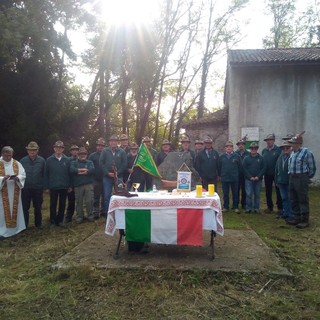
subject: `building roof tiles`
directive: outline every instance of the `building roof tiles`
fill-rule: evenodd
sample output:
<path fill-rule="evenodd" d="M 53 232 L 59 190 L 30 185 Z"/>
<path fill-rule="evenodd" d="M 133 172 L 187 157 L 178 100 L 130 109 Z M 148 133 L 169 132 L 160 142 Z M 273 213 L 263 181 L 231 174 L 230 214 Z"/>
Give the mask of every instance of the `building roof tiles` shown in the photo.
<path fill-rule="evenodd" d="M 320 48 L 281 48 L 279 49 L 250 49 L 228 50 L 228 62 L 230 66 L 261 65 L 289 64 L 320 64 Z"/>

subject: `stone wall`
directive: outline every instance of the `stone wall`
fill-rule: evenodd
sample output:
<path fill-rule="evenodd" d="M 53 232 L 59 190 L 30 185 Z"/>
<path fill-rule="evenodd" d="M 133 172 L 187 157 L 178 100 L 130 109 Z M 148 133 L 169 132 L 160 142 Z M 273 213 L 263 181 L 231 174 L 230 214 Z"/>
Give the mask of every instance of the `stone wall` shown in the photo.
<path fill-rule="evenodd" d="M 205 136 L 209 135 L 214 139 L 214 143 L 213 147 L 221 154 L 224 150 L 224 146 L 228 138 L 228 123 L 217 123 L 211 122 L 213 123 L 199 123 L 196 125 L 189 125 L 185 127 L 187 133 L 190 138 L 192 147 L 194 144 L 195 140 L 203 140 Z"/>

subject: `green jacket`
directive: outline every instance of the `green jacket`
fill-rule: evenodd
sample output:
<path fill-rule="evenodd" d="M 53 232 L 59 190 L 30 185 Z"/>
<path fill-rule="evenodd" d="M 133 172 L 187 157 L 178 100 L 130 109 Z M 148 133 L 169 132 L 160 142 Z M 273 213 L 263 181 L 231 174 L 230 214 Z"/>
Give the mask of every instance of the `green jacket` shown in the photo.
<path fill-rule="evenodd" d="M 263 157 L 259 154 L 258 154 L 254 157 L 250 154 L 244 158 L 243 163 L 242 163 L 245 176 L 245 178 L 249 180 L 253 177 L 258 176 L 260 180 L 262 180 L 265 173 L 265 162 Z"/>
<path fill-rule="evenodd" d="M 99 163 L 104 177 L 108 175 L 108 173 L 113 173 L 112 166 L 116 166 L 117 172 L 119 178 L 123 178 L 123 174 L 126 172 L 127 168 L 127 156 L 124 150 L 120 148 L 116 149 L 114 154 L 113 155 L 112 150 L 109 146 L 102 151 L 99 161 Z"/>
<path fill-rule="evenodd" d="M 244 150 L 241 154 L 239 150 L 236 150 L 235 153 L 237 153 L 239 156 L 241 160 L 241 166 L 240 175 L 241 177 L 244 176 L 243 168 L 242 165 L 243 161 L 246 156 L 250 155 L 250 152 L 246 150 Z"/>
<path fill-rule="evenodd" d="M 70 160 L 64 154 L 60 160 L 60 161 L 53 155 L 46 159 L 45 182 L 45 189 L 51 189 L 55 190 L 62 189 L 68 189 L 71 185 L 70 176 L 69 172 Z"/>
<path fill-rule="evenodd" d="M 35 189 L 44 189 L 45 179 L 45 159 L 42 157 L 37 155 L 35 159 L 33 160 L 27 155 L 20 160 L 20 162 L 24 168 L 26 173 L 26 178 L 24 186 L 24 188 Z"/>
<path fill-rule="evenodd" d="M 221 177 L 221 181 L 224 182 L 235 182 L 239 180 L 239 176 L 241 168 L 241 161 L 240 156 L 236 153 L 234 152 L 229 155 L 226 153 L 220 155 L 219 160 L 219 176 Z"/>
<path fill-rule="evenodd" d="M 271 150 L 270 150 L 267 148 L 263 149 L 262 154 L 263 157 L 265 161 L 266 169 L 265 174 L 268 175 L 274 175 L 276 163 L 281 153 L 281 149 L 277 146 L 275 144 Z"/>
<path fill-rule="evenodd" d="M 94 165 L 92 161 L 90 160 L 86 160 L 82 161 L 78 159 L 79 160 L 72 161 L 70 165 L 70 173 L 72 176 L 73 186 L 76 187 L 87 184 L 91 184 L 93 183 Z M 78 174 L 78 169 L 80 168 L 87 168 L 88 170 L 88 174 L 86 175 L 82 175 Z"/>
<path fill-rule="evenodd" d="M 289 184 L 288 162 L 288 161 L 290 157 L 290 153 L 289 155 L 281 154 L 277 161 L 275 168 L 275 183 L 278 184 Z"/>
<path fill-rule="evenodd" d="M 202 149 L 198 154 L 196 158 L 196 161 L 195 168 L 198 172 L 201 178 L 207 179 L 211 179 L 217 177 L 218 175 L 218 168 L 219 156 L 218 152 L 214 149 L 211 149 L 209 153 L 209 158 L 206 152 L 206 149 Z"/>
<path fill-rule="evenodd" d="M 100 161 L 101 152 L 96 152 L 98 151 L 91 153 L 88 158 L 88 160 L 90 160 L 93 162 L 94 166 L 94 180 L 101 181 L 103 180 L 103 174 L 102 170 L 100 166 L 99 159 Z"/>

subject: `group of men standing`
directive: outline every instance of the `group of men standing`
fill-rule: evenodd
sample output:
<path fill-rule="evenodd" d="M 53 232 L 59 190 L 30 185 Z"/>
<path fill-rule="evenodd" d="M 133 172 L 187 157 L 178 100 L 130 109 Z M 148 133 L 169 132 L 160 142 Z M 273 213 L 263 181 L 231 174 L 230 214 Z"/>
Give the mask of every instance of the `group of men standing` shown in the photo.
<path fill-rule="evenodd" d="M 261 156 L 258 152 L 259 146 L 256 142 L 251 143 L 249 147 L 249 151 L 245 150 L 245 141 L 241 140 L 237 142 L 238 150 L 233 153 L 233 145 L 230 141 L 225 144 L 225 153 L 220 156 L 218 164 L 219 175 L 221 179 L 224 202 L 224 212 L 229 211 L 229 188 L 232 192 L 233 206 L 234 212 L 241 213 L 238 208 L 239 202 L 239 195 L 241 191 L 241 204 L 246 213 L 260 213 L 260 194 L 263 180 L 264 178 L 267 208 L 265 209 L 265 213 L 272 213 L 274 209 L 274 204 L 272 198 L 273 187 L 275 187 L 276 193 L 276 204 L 278 213 L 277 218 L 283 218 L 290 225 L 294 225 L 298 228 L 305 228 L 309 226 L 309 209 L 308 190 L 310 179 L 314 177 L 316 170 L 316 166 L 313 154 L 306 148 L 302 147 L 303 140 L 302 135 L 295 135 L 289 134 L 283 138 L 283 143 L 279 148 L 275 143 L 275 134 L 270 134 L 264 139 L 266 146 L 262 151 Z"/>
<path fill-rule="evenodd" d="M 99 138 L 96 142 L 96 151 L 88 155 L 86 148 L 73 145 L 69 148 L 70 156 L 65 156 L 65 144 L 59 140 L 54 143 L 52 155 L 45 159 L 38 154 L 40 148 L 36 142 L 32 141 L 26 146 L 27 155 L 18 162 L 13 157 L 13 149 L 8 146 L 2 148 L 0 162 L 0 238 L 11 236 L 27 228 L 29 224 L 29 212 L 32 203 L 34 210 L 34 224 L 36 228 L 43 229 L 42 214 L 43 192 L 48 190 L 50 199 L 50 227 L 65 227 L 67 223 L 71 222 L 76 211 L 76 223 L 82 223 L 85 219 L 92 221 L 102 216 L 106 216 L 115 181 L 126 181 L 129 175 L 133 176 L 131 180 L 141 181 L 141 188 L 152 188 L 152 178 L 139 168 L 131 169 L 137 155 L 138 145 L 134 143 L 129 147 L 128 138 L 124 133 L 121 137 L 121 145 L 118 147 L 119 139 L 115 134 L 110 137 L 108 147 L 104 138 Z M 149 146 L 151 154 L 156 158 L 157 152 L 150 147 L 151 140 L 147 136 L 143 141 Z"/>
<path fill-rule="evenodd" d="M 85 217 L 83 207 L 85 206 L 88 220 L 94 220 L 93 201 L 94 180 L 95 174 L 100 180 L 100 176 L 94 166 L 93 161 L 87 159 L 87 150 L 74 145 L 71 146 L 70 151 L 71 156 L 67 157 L 64 153 L 65 147 L 63 142 L 59 140 L 53 146 L 53 154 L 45 160 L 45 159 L 38 154 L 39 150 L 39 146 L 36 142 L 32 141 L 25 147 L 28 154 L 19 161 L 13 159 L 13 149 L 8 146 L 2 148 L 0 162 L 0 237 L 8 237 L 22 231 L 28 227 L 29 223 L 29 211 L 32 203 L 34 210 L 34 224 L 36 228 L 43 229 L 42 216 L 42 212 L 43 194 L 44 190 L 48 190 L 50 197 L 50 227 L 58 226 L 65 227 L 66 223 L 70 222 L 75 211 L 77 212 L 76 222 L 81 223 Z M 104 147 L 104 141 L 98 140 L 98 144 L 103 144 L 102 150 Z M 68 204 L 65 218 L 65 210 L 68 199 Z"/>
<path fill-rule="evenodd" d="M 230 208 L 230 189 L 232 194 L 232 208 L 235 212 L 240 213 L 239 202 L 246 213 L 260 213 L 260 196 L 263 179 L 264 181 L 267 208 L 263 211 L 268 214 L 273 212 L 276 205 L 277 211 L 277 218 L 283 218 L 288 224 L 303 228 L 309 226 L 309 211 L 308 188 L 311 178 L 315 177 L 316 165 L 312 152 L 302 146 L 303 140 L 302 135 L 289 134 L 282 139 L 283 143 L 279 148 L 275 143 L 275 134 L 268 134 L 264 140 L 267 144 L 260 154 L 258 153 L 259 145 L 253 141 L 249 146 L 249 152 L 246 148 L 246 142 L 243 138 L 236 143 L 238 148 L 235 152 L 233 143 L 229 140 L 225 145 L 225 152 L 220 155 L 213 147 L 213 140 L 209 135 L 202 142 L 196 141 L 195 146 L 195 151 L 190 151 L 194 161 L 194 166 L 201 178 L 203 188 L 208 190 L 208 184 L 213 184 L 217 186 L 218 181 L 221 181 L 223 196 L 223 211 L 227 212 Z M 163 140 L 162 151 L 158 154 L 156 164 L 160 165 L 170 151 L 170 144 L 169 140 Z M 186 138 L 181 140 L 182 150 L 188 152 L 190 147 L 190 140 Z M 272 195 L 274 188 L 276 195 L 276 203 L 273 202 Z"/>
<path fill-rule="evenodd" d="M 129 191 L 134 182 L 139 183 L 139 191 L 150 190 L 152 186 L 152 176 L 134 166 L 139 148 L 136 143 L 129 144 L 127 135 L 123 134 L 119 139 L 115 134 L 110 137 L 108 147 L 103 137 L 96 140 L 96 151 L 89 155 L 85 148 L 71 145 L 69 158 L 64 153 L 65 147 L 63 142 L 59 140 L 53 146 L 54 153 L 46 159 L 38 155 L 39 145 L 33 141 L 28 144 L 26 148 L 28 154 L 19 162 L 13 158 L 13 149 L 7 146 L 2 149 L 0 163 L 0 237 L 8 237 L 25 229 L 29 224 L 29 211 L 32 202 L 34 209 L 34 224 L 39 230 L 43 228 L 41 210 L 44 190 L 48 190 L 50 195 L 50 225 L 63 227 L 71 221 L 76 210 L 76 223 L 82 223 L 85 218 L 91 221 L 107 214 L 113 186 L 116 181 L 126 182 Z M 245 147 L 246 140 L 239 140 L 236 145 L 238 149 L 234 152 L 234 144 L 229 140 L 225 145 L 225 152 L 220 155 L 213 147 L 213 139 L 209 136 L 195 142 L 195 151 L 191 150 L 189 137 L 182 137 L 180 151 L 190 153 L 194 167 L 200 175 L 203 187 L 207 190 L 209 184 L 216 184 L 221 180 L 223 198 L 224 212 L 229 211 L 229 190 L 232 194 L 232 209 L 239 214 L 239 201 L 245 212 L 260 212 L 260 194 L 263 178 L 265 183 L 267 208 L 264 212 L 271 213 L 274 209 L 272 197 L 273 184 L 275 186 L 277 201 L 278 217 L 286 219 L 287 223 L 302 228 L 309 226 L 309 208 L 308 191 L 309 179 L 315 175 L 316 167 L 313 155 L 307 148 L 302 147 L 302 135 L 283 137 L 283 144 L 279 147 L 274 144 L 275 138 L 274 134 L 270 134 L 264 140 L 267 144 L 260 155 L 258 151 L 259 145 L 254 142 L 250 144 L 248 152 Z M 160 166 L 170 151 L 170 141 L 163 140 L 161 151 L 157 153 L 152 147 L 150 138 L 145 136 L 144 141 L 156 165 Z M 65 210 L 68 199 L 68 204 L 65 217 Z M 86 207 L 86 217 L 84 211 Z"/>

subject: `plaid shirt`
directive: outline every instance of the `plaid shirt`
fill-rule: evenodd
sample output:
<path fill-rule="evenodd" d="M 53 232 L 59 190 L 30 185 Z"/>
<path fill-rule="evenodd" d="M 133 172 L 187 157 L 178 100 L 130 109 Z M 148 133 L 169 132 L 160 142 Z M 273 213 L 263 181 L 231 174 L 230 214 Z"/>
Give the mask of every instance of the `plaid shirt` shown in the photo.
<path fill-rule="evenodd" d="M 299 148 L 296 152 L 292 152 L 290 157 L 289 159 L 288 170 L 289 174 L 295 174 L 308 173 L 309 177 L 310 178 L 315 177 L 314 176 L 316 172 L 316 166 L 313 154 L 306 148 Z"/>

